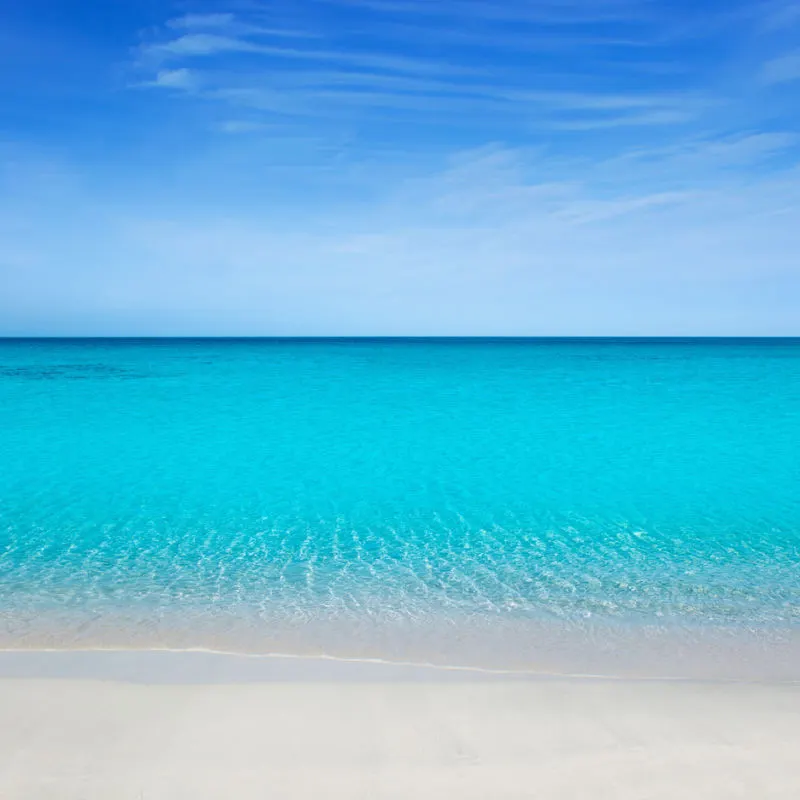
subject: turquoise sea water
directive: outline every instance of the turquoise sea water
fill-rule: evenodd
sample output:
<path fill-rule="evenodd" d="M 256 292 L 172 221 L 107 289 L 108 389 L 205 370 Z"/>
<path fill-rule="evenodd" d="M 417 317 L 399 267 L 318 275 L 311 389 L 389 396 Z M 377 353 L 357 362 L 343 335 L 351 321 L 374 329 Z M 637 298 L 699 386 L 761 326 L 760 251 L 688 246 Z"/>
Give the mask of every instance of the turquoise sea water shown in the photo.
<path fill-rule="evenodd" d="M 611 626 L 616 629 L 795 631 L 800 621 L 800 340 L 0 340 L 0 632 L 3 644 L 133 644 L 261 649 L 299 647 L 377 653 L 391 631 L 444 651 L 468 629 L 476 642 L 507 627 L 518 646 L 526 631 Z"/>

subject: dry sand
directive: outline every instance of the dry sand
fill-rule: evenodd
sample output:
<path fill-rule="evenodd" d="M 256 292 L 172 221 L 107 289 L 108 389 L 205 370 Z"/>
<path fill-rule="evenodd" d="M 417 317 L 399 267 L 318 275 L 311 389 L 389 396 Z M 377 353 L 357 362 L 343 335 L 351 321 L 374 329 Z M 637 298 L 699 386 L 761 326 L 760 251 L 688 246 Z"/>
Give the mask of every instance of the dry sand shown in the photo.
<path fill-rule="evenodd" d="M 800 799 L 800 686 L 796 684 L 713 683 L 498 676 L 474 673 L 287 659 L 248 660 L 190 654 L 20 654 L 0 653 L 0 796 L 5 800 L 183 800 L 273 798 L 585 798 L 589 799 L 703 798 Z"/>

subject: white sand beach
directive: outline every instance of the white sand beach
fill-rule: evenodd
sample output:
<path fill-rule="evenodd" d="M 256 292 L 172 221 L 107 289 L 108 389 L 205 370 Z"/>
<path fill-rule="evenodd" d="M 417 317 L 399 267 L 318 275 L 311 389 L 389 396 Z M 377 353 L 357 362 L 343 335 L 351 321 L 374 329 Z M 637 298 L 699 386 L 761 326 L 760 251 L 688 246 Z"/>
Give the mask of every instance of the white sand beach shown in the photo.
<path fill-rule="evenodd" d="M 305 659 L 251 659 L 203 654 L 111 654 L 1 653 L 0 664 L 0 796 L 6 800 L 182 800 L 274 798 L 623 798 L 787 798 L 800 798 L 800 684 L 784 684 L 506 676 L 483 673 Z"/>

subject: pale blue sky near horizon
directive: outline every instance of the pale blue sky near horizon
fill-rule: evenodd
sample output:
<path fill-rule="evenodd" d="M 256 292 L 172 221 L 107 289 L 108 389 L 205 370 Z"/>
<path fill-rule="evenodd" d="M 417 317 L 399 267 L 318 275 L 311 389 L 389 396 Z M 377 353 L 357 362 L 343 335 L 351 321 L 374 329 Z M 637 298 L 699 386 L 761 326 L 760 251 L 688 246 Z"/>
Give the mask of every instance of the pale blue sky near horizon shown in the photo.
<path fill-rule="evenodd" d="M 659 0 L 236 0 L 213 2 L 30 0 L 0 7 L 0 335 L 800 335 L 800 1 L 690 2 Z"/>

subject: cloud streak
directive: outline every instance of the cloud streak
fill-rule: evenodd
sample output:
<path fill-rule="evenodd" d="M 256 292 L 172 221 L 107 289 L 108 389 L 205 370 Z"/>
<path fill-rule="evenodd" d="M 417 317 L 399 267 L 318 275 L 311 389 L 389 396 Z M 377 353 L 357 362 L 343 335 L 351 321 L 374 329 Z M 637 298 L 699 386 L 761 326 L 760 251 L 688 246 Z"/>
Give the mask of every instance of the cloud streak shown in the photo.
<path fill-rule="evenodd" d="M 184 68 L 177 69 L 167 69 L 159 70 L 153 80 L 144 82 L 138 85 L 143 87 L 184 90 L 189 91 L 197 87 L 197 81 L 195 75 L 190 69 Z"/>
<path fill-rule="evenodd" d="M 362 48 L 332 49 L 287 46 L 271 42 L 263 28 L 227 14 L 189 15 L 169 22 L 167 27 L 180 35 L 144 43 L 139 50 L 143 63 L 173 64 L 171 71 L 160 67 L 156 77 L 139 85 L 180 89 L 181 63 L 191 64 L 194 81 L 184 87 L 193 91 L 201 75 L 205 98 L 266 113 L 312 117 L 323 113 L 335 119 L 351 118 L 357 108 L 365 119 L 382 116 L 388 111 L 404 114 L 424 114 L 426 122 L 439 124 L 456 114 L 467 120 L 489 119 L 493 114 L 528 128 L 533 125 L 544 131 L 598 131 L 615 128 L 680 125 L 699 116 L 709 103 L 696 95 L 679 91 L 650 93 L 538 89 L 537 79 L 515 68 L 499 70 L 472 63 L 436 60 L 420 52 L 398 54 L 390 48 L 373 53 Z M 228 62 L 223 70 L 215 66 L 221 58 L 243 57 L 247 60 L 236 67 Z M 208 63 L 203 67 L 197 66 L 200 59 Z"/>
<path fill-rule="evenodd" d="M 292 62 L 330 62 L 392 72 L 418 74 L 475 75 L 477 70 L 468 67 L 444 64 L 425 59 L 378 53 L 326 50 L 290 47 L 255 42 L 244 38 L 210 33 L 191 33 L 166 41 L 145 45 L 140 51 L 143 58 L 153 60 L 174 59 L 235 54 L 254 54 Z"/>
<path fill-rule="evenodd" d="M 800 50 L 798 50 L 768 61 L 762 68 L 761 77 L 762 81 L 767 84 L 778 84 L 792 82 L 800 80 Z"/>
<path fill-rule="evenodd" d="M 680 181 L 679 189 L 635 189 L 637 163 L 621 169 L 614 192 L 608 193 L 601 164 L 588 170 L 574 162 L 572 180 L 553 183 L 532 178 L 547 159 L 543 154 L 489 147 L 453 156 L 448 167 L 384 187 L 378 203 L 334 203 L 322 218 L 287 225 L 238 207 L 227 218 L 187 206 L 173 210 L 155 200 L 134 206 L 104 197 L 82 198 L 80 215 L 66 214 L 69 226 L 95 226 L 97 237 L 72 236 L 69 253 L 88 264 L 90 250 L 115 256 L 104 274 L 78 269 L 49 283 L 51 291 L 24 306 L 32 325 L 49 318 L 48 331 L 126 333 L 147 318 L 150 333 L 288 334 L 660 334 L 791 333 L 796 310 L 774 298 L 800 288 L 800 272 L 794 255 L 800 247 L 800 194 L 797 171 L 786 170 L 752 182 L 723 170 L 718 155 L 690 144 L 649 158 Z M 4 325 L 20 324 L 19 294 L 63 254 L 65 241 L 29 235 L 11 241 L 17 272 L 13 293 L 5 298 Z M 76 298 L 78 317 L 57 311 L 56 296 Z M 704 174 L 714 180 L 696 181 L 697 164 L 685 161 L 687 151 L 708 162 Z M 74 206 L 74 198 L 66 194 L 57 202 Z"/>
<path fill-rule="evenodd" d="M 304 0 L 188 2 L 156 24 L 144 14 L 103 5 L 103 36 L 79 53 L 68 36 L 61 47 L 76 54 L 69 82 L 41 67 L 39 92 L 23 64 L 13 73 L 25 102 L 10 110 L 12 133 L 32 148 L 12 154 L 0 174 L 0 281 L 13 292 L 0 294 L 0 325 L 15 331 L 150 333 L 788 333 L 797 317 L 788 300 L 800 294 L 796 253 L 800 251 L 800 112 L 795 101 L 797 44 L 790 2 L 675 5 L 664 0 Z"/>
<path fill-rule="evenodd" d="M 209 113 L 229 115 L 242 107 L 264 116 L 261 122 L 273 124 L 278 116 L 327 120 L 336 137 L 343 134 L 342 125 L 379 129 L 395 115 L 410 121 L 415 115 L 420 128 L 461 128 L 476 138 L 505 127 L 507 140 L 514 141 L 532 134 L 541 139 L 562 133 L 577 141 L 579 134 L 611 136 L 614 131 L 679 128 L 711 118 L 712 112 L 730 101 L 683 69 L 670 69 L 669 60 L 650 62 L 653 43 L 670 41 L 662 25 L 664 9 L 658 0 L 630 0 L 491 3 L 480 0 L 462 0 L 434 4 L 412 0 L 320 0 L 297 13 L 285 5 L 252 4 L 232 10 L 190 13 L 169 20 L 138 47 L 138 68 L 153 77 L 133 81 L 134 85 L 179 89 L 180 85 L 168 85 L 171 73 L 190 69 L 194 80 L 183 88 L 220 110 Z M 285 33 L 290 27 L 301 39 L 287 47 Z M 564 55 L 570 48 L 581 55 L 582 61 Z M 518 41 L 519 55 L 503 45 Z M 651 76 L 644 86 L 640 77 L 644 71 Z M 595 75 L 586 72 L 596 62 L 598 68 Z"/>
<path fill-rule="evenodd" d="M 327 0 L 332 4 L 365 8 L 384 14 L 400 14 L 418 17 L 467 18 L 483 21 L 548 24 L 555 25 L 579 25 L 591 22 L 618 21 L 637 21 L 648 18 L 649 4 L 634 0 L 600 0 L 591 3 L 584 0 L 553 2 L 548 0 L 532 3 L 514 0 L 501 4 L 480 0 L 459 0 L 455 2 L 430 3 L 411 0 Z"/>

